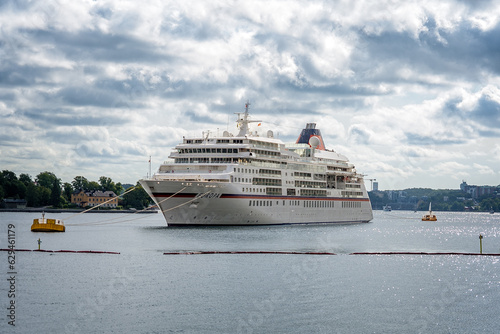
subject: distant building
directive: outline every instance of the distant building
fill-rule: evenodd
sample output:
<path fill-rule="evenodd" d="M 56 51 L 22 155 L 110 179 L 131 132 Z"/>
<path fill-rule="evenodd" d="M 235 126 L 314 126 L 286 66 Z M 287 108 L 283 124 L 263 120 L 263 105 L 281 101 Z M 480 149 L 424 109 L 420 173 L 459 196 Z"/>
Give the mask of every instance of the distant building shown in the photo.
<path fill-rule="evenodd" d="M 472 198 L 476 199 L 484 195 L 492 195 L 498 192 L 498 187 L 496 186 L 484 186 L 468 185 L 464 180 L 460 185 L 460 189 L 465 192 L 471 195 Z"/>
<path fill-rule="evenodd" d="M 118 205 L 118 198 L 116 194 L 112 191 L 90 191 L 86 192 L 82 190 L 78 190 L 71 195 L 71 203 L 75 204 L 81 207 L 93 207 L 99 205 L 104 208 L 116 208 Z"/>
<path fill-rule="evenodd" d="M 379 189 L 378 184 L 379 186 L 378 182 L 374 181 L 376 182 L 373 182 L 373 189 L 371 190 L 375 191 L 378 191 Z"/>
<path fill-rule="evenodd" d="M 22 199 L 3 199 L 3 200 L 0 204 L 2 208 L 13 209 L 22 209 L 26 208 L 27 202 L 26 200 Z"/>

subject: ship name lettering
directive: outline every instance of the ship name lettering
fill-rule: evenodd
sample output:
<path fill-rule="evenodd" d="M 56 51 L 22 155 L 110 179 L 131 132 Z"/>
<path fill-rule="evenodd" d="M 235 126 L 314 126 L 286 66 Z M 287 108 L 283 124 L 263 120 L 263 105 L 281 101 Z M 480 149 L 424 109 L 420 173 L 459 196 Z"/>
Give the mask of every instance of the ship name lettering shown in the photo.
<path fill-rule="evenodd" d="M 219 193 L 209 193 L 203 194 L 202 193 L 198 194 L 198 197 L 201 198 L 220 198 L 221 196 L 221 194 Z"/>

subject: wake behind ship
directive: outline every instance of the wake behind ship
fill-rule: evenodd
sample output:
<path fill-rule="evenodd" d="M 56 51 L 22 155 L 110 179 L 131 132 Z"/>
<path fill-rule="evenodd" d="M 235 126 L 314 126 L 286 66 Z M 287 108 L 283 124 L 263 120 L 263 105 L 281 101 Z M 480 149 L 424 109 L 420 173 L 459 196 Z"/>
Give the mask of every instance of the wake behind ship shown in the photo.
<path fill-rule="evenodd" d="M 239 132 L 236 136 L 226 131 L 219 138 L 205 132 L 201 137 L 185 138 L 171 153 L 169 157 L 172 161 L 163 163 L 152 177 L 139 181 L 161 210 L 169 226 L 204 225 L 252 225 L 350 223 L 368 222 L 373 218 L 371 205 L 363 178 L 345 156 L 326 149 L 320 131 L 314 123 L 308 123 L 295 144 L 288 145 L 276 138 L 270 130 L 265 137 L 250 131 L 249 124 L 260 121 L 250 120 L 247 101 L 244 113 L 238 113 L 237 125 Z"/>

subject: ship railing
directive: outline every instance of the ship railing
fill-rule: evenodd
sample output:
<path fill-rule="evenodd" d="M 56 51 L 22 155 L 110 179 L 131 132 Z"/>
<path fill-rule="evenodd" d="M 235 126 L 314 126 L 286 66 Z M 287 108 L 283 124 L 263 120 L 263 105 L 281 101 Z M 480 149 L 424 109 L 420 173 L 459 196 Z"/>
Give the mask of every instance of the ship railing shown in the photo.
<path fill-rule="evenodd" d="M 177 176 L 175 175 L 189 174 L 218 175 L 216 176 L 227 174 L 230 172 L 228 169 L 221 170 L 211 169 L 195 169 L 193 170 L 168 170 L 162 171 L 158 174 L 164 175 L 163 176 L 168 175 Z"/>
<path fill-rule="evenodd" d="M 169 175 L 165 174 L 159 175 L 154 175 L 150 180 L 159 181 L 165 180 L 176 181 L 180 181 L 213 182 L 229 182 L 229 175 L 227 174 L 223 175 L 219 174 L 201 173 L 183 173 L 179 172 L 177 173 L 170 173 Z"/>
<path fill-rule="evenodd" d="M 281 169 L 282 167 L 281 163 L 276 162 L 272 162 L 252 161 L 244 162 L 246 161 L 241 161 L 237 163 L 239 164 L 238 165 L 248 166 L 257 167 L 263 167 L 272 168 Z"/>

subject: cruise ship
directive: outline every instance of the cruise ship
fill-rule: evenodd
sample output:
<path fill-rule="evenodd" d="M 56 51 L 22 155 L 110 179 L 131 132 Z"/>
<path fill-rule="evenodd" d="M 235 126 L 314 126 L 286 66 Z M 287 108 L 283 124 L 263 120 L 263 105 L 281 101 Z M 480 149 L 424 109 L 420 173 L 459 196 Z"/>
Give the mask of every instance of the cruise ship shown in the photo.
<path fill-rule="evenodd" d="M 249 102 L 246 102 L 244 112 L 237 113 L 237 136 L 225 131 L 220 137 L 204 131 L 201 136 L 183 139 L 170 154 L 169 161 L 163 162 L 155 174 L 139 182 L 162 211 L 168 226 L 237 225 L 323 224 L 328 223 L 356 223 L 369 222 L 373 217 L 371 205 L 363 178 L 345 156 L 326 148 L 320 131 L 314 123 L 308 123 L 294 144 L 286 144 L 274 136 L 273 131 L 268 131 L 264 136 L 250 130 L 250 123 L 262 123 L 249 117 Z"/>

